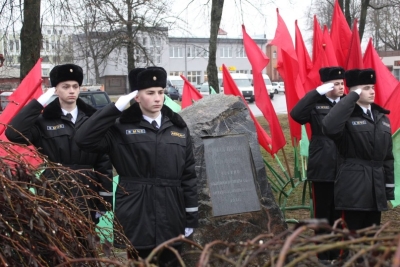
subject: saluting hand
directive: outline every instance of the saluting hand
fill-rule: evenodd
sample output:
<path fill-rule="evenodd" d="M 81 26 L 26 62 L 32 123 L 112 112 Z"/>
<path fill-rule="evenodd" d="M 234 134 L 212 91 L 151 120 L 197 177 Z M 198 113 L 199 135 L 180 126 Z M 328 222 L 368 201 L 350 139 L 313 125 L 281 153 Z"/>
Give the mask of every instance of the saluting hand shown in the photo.
<path fill-rule="evenodd" d="M 55 92 L 55 88 L 53 87 L 51 88 L 49 88 L 45 93 L 40 96 L 38 96 L 40 97 L 36 100 L 43 106 L 48 102 Z"/>
<path fill-rule="evenodd" d="M 131 94 L 121 96 L 117 101 L 115 104 L 116 108 L 122 112 L 125 108 L 128 103 L 137 95 L 138 91 L 139 90 L 136 90 L 130 93 Z"/>
<path fill-rule="evenodd" d="M 322 85 L 316 88 L 317 92 L 321 95 L 323 95 L 334 89 L 334 84 L 332 83 L 325 83 L 327 84 L 322 84 Z"/>

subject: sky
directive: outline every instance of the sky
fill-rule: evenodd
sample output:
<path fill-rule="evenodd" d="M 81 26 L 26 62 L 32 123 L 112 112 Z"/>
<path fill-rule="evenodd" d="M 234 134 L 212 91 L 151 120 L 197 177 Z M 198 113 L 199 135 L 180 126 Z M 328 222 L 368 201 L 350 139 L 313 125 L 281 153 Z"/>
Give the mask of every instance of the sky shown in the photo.
<path fill-rule="evenodd" d="M 294 37 L 295 27 L 295 20 L 298 19 L 298 24 L 303 35 L 307 35 L 306 30 L 306 14 L 311 4 L 312 0 L 277 0 L 273 1 L 263 0 L 225 0 L 220 28 L 224 30 L 228 33 L 227 37 L 236 37 L 241 36 L 241 25 L 244 24 L 247 32 L 251 37 L 266 35 L 266 39 L 273 39 L 277 24 L 277 19 L 276 8 L 278 8 L 281 16 L 285 22 L 293 38 Z M 176 0 L 172 11 L 182 20 L 177 22 L 180 28 L 176 28 L 170 31 L 169 36 L 208 37 L 209 35 L 210 16 L 211 10 L 205 4 L 209 0 L 197 0 L 193 1 L 185 0 Z M 253 5 L 247 3 L 252 1 Z M 188 6 L 188 2 L 193 2 Z"/>

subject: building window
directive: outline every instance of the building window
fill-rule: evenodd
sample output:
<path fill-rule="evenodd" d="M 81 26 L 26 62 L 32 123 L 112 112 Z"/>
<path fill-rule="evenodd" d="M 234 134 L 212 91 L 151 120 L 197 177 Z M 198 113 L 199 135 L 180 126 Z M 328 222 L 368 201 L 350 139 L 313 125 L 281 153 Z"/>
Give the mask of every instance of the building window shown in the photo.
<path fill-rule="evenodd" d="M 223 58 L 231 58 L 232 56 L 232 52 L 230 47 L 221 47 L 220 50 L 220 57 Z"/>
<path fill-rule="evenodd" d="M 187 78 L 189 81 L 190 82 L 194 84 L 200 84 L 201 82 L 201 71 L 188 71 L 187 74 Z"/>
<path fill-rule="evenodd" d="M 277 51 L 273 51 L 272 58 L 276 59 L 277 57 Z"/>
<path fill-rule="evenodd" d="M 173 76 L 179 76 L 183 73 L 180 71 L 170 71 L 170 74 L 168 75 Z"/>
<path fill-rule="evenodd" d="M 194 48 L 193 46 L 186 46 L 186 51 L 188 59 L 189 58 L 193 58 L 195 57 Z"/>
<path fill-rule="evenodd" d="M 12 51 L 13 51 L 14 43 L 13 39 L 12 41 L 11 39 L 9 42 L 9 50 Z"/>
<path fill-rule="evenodd" d="M 156 47 L 160 47 L 161 45 L 161 38 L 157 37 L 155 39 L 156 44 L 155 42 Z"/>
<path fill-rule="evenodd" d="M 19 51 L 19 40 L 16 40 L 15 43 L 16 51 Z"/>
<path fill-rule="evenodd" d="M 396 79 L 399 80 L 400 80 L 400 69 L 393 69 L 393 73 Z"/>
<path fill-rule="evenodd" d="M 49 76 L 49 69 L 45 68 L 47 69 L 42 69 L 42 76 L 47 77 Z"/>
<path fill-rule="evenodd" d="M 236 70 L 236 73 L 240 73 L 247 74 L 248 72 L 248 70 Z"/>
<path fill-rule="evenodd" d="M 142 46 L 143 44 L 143 46 L 147 46 L 147 37 L 144 37 L 143 40 Z"/>
<path fill-rule="evenodd" d="M 182 58 L 183 56 L 183 52 L 181 47 L 170 47 L 169 53 L 170 51 L 170 57 L 173 58 Z"/>
<path fill-rule="evenodd" d="M 236 51 L 236 57 L 239 58 L 245 58 L 247 57 L 244 47 L 242 46 L 243 47 L 238 47 Z"/>

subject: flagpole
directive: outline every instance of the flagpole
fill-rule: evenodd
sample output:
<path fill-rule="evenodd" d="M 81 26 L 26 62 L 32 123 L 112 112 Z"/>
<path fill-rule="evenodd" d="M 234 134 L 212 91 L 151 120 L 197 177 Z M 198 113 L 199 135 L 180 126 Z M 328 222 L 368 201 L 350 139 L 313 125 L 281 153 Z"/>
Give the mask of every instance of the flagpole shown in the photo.
<path fill-rule="evenodd" d="M 287 169 L 290 177 L 292 177 L 289 166 L 285 151 L 284 151 L 283 147 L 281 150 L 283 154 Z"/>

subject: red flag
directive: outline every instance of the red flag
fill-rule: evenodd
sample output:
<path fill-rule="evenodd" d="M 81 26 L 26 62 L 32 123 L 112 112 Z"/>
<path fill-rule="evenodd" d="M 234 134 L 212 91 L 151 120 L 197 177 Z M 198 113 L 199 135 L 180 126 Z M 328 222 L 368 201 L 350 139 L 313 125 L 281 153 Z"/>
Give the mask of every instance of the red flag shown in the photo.
<path fill-rule="evenodd" d="M 328 63 L 328 66 L 338 66 L 338 62 L 335 53 L 331 38 L 329 34 L 329 33 L 328 29 L 326 25 L 324 25 L 323 36 L 323 45 L 325 53 L 326 58 Z"/>
<path fill-rule="evenodd" d="M 325 53 L 323 39 L 323 34 L 317 19 L 314 14 L 314 23 L 313 46 L 313 67 L 308 74 L 306 81 L 303 85 L 306 92 L 307 92 L 321 85 L 319 70 L 323 67 L 329 66 L 328 60 Z"/>
<path fill-rule="evenodd" d="M 8 99 L 10 101 L 7 105 L 5 109 L 0 116 L 0 122 L 6 125 L 0 125 L 0 140 L 8 141 L 4 133 L 5 127 L 11 120 L 22 108 L 26 103 L 35 98 L 37 99 L 42 93 L 42 88 L 41 63 L 42 59 L 40 58 L 35 65 L 26 76 L 18 87 Z M 21 159 L 35 166 L 41 163 L 38 157 L 36 156 L 37 152 L 35 148 L 31 146 L 32 147 L 11 146 L 10 149 L 15 151 L 22 155 Z M 0 149 L 0 156 L 4 157 L 8 155 L 9 152 L 2 149 Z"/>
<path fill-rule="evenodd" d="M 314 15 L 313 26 L 313 50 L 312 59 L 314 66 L 318 60 L 319 63 L 320 61 L 321 66 L 327 66 L 328 62 L 325 54 L 323 42 L 323 33 L 321 29 L 320 25 L 317 19 L 316 15 Z"/>
<path fill-rule="evenodd" d="M 392 92 L 385 105 L 386 109 L 390 110 L 390 114 L 388 115 L 391 125 L 392 136 L 400 127 L 400 104 L 399 106 L 400 100 L 400 83 L 396 83 L 398 84 Z M 377 74 L 377 78 L 379 77 Z"/>
<path fill-rule="evenodd" d="M 25 77 L 17 88 L 10 96 L 8 99 L 10 101 L 7 105 L 5 109 L 0 116 L 0 122 L 4 124 L 8 124 L 14 116 L 16 114 L 17 114 L 28 101 L 34 98 L 37 98 L 43 93 L 41 85 L 42 84 L 41 67 L 41 63 L 42 59 L 40 58 L 35 65 Z M 4 132 L 5 128 L 5 125 L 0 125 L 0 134 Z"/>
<path fill-rule="evenodd" d="M 296 52 L 289 32 L 285 23 L 279 14 L 277 9 L 277 15 L 278 23 L 274 38 L 270 44 L 278 47 L 277 70 L 284 79 L 285 83 L 285 92 L 288 114 L 289 114 L 294 106 L 305 94 L 302 83 L 299 76 L 299 67 Z M 290 129 L 292 138 L 301 139 L 301 126 L 297 123 L 289 116 L 288 117 Z M 292 139 L 292 144 L 297 145 L 295 141 L 294 143 Z"/>
<path fill-rule="evenodd" d="M 358 21 L 359 20 L 355 19 L 353 25 L 351 42 L 350 43 L 350 47 L 347 59 L 345 68 L 346 70 L 355 69 L 363 69 L 363 62 L 361 48 L 359 34 L 357 26 Z"/>
<path fill-rule="evenodd" d="M 250 115 L 254 122 L 257 133 L 259 143 L 266 151 L 272 155 L 273 155 L 271 148 L 272 140 L 258 122 L 256 118 L 254 116 L 251 110 L 239 89 L 231 76 L 229 71 L 223 63 L 223 78 L 224 90 L 224 94 L 228 95 L 232 95 L 241 97 L 247 108 L 250 114 Z"/>
<path fill-rule="evenodd" d="M 194 86 L 182 75 L 179 76 L 184 80 L 184 83 L 182 95 L 181 108 L 183 109 L 191 105 L 192 105 L 193 101 L 196 101 L 202 98 L 202 96 Z"/>
<path fill-rule="evenodd" d="M 363 60 L 364 68 L 370 68 L 374 69 L 376 73 L 375 96 L 375 101 L 378 105 L 385 106 L 390 97 L 392 93 L 395 89 L 399 82 L 398 81 L 384 64 L 373 46 L 372 39 L 370 39 L 365 52 Z M 396 104 L 399 105 L 400 101 Z M 393 114 L 393 110 L 391 113 Z"/>
<path fill-rule="evenodd" d="M 339 5 L 338 0 L 336 0 L 334 4 L 334 11 L 333 13 L 330 34 L 332 42 L 335 52 L 338 63 L 338 65 L 344 67 L 346 64 L 347 57 L 350 45 L 352 33 L 348 24 Z"/>
<path fill-rule="evenodd" d="M 307 76 L 313 65 L 311 61 L 311 59 L 304 43 L 300 29 L 299 30 L 297 23 L 297 19 L 295 22 L 295 44 L 296 54 L 298 59 L 299 71 L 299 76 L 303 84 L 306 80 Z"/>
<path fill-rule="evenodd" d="M 262 76 L 262 70 L 267 66 L 269 62 L 269 58 L 264 54 L 260 48 L 251 38 L 247 33 L 243 24 L 242 28 L 244 47 L 248 58 L 252 66 L 253 78 L 253 83 L 255 98 L 256 105 L 260 110 L 269 123 L 271 136 L 272 140 L 272 148 L 271 150 L 273 154 L 277 153 L 279 150 L 285 146 L 286 142 L 284 135 L 275 111 L 268 94 L 266 86 L 264 80 Z"/>

